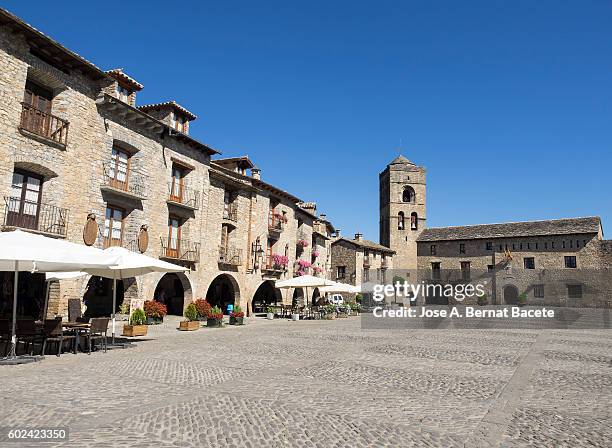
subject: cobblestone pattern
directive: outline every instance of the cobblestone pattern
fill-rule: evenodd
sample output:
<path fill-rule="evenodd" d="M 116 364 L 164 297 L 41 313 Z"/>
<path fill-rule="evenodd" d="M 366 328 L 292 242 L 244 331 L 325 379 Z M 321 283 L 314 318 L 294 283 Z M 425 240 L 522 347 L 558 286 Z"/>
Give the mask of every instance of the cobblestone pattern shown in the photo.
<path fill-rule="evenodd" d="M 503 396 L 503 391 L 527 359 L 540 332 L 535 331 L 415 330 L 401 338 L 393 331 L 362 331 L 356 318 L 332 321 L 298 322 L 249 319 L 246 326 L 183 332 L 176 331 L 177 320 L 169 317 L 163 325 L 150 327 L 148 337 L 129 350 L 113 350 L 106 354 L 49 356 L 39 364 L 1 368 L 0 426 L 68 426 L 71 440 L 58 446 L 99 447 L 119 446 L 134 447 L 166 446 L 195 447 L 461 447 L 468 443 L 483 446 L 610 446 L 612 421 L 612 375 L 610 371 L 612 344 L 609 332 L 551 332 L 550 341 L 536 357 L 532 373 L 521 387 L 519 401 L 504 408 L 500 429 L 485 441 L 487 430 L 482 420 Z"/>

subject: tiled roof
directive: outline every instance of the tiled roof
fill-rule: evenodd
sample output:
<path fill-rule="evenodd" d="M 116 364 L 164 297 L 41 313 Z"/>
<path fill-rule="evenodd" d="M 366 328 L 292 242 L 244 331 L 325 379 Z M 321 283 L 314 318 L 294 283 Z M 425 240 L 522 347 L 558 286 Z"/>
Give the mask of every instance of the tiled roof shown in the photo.
<path fill-rule="evenodd" d="M 365 249 L 374 250 L 387 253 L 395 254 L 396 252 L 387 247 L 374 242 L 369 240 L 364 240 L 358 241 L 353 239 L 349 239 L 341 237 L 335 240 L 332 244 L 335 244 L 341 241 L 349 243 L 361 248 Z"/>
<path fill-rule="evenodd" d="M 574 218 L 525 222 L 515 222 L 496 224 L 473 225 L 452 227 L 430 228 L 423 230 L 417 241 L 437 241 L 483 239 L 555 235 L 578 234 L 598 233 L 601 225 L 600 217 L 586 217 L 584 218 Z"/>
<path fill-rule="evenodd" d="M 137 108 L 145 112 L 150 110 L 154 110 L 168 107 L 173 108 L 185 114 L 191 121 L 197 119 L 197 116 L 182 106 L 177 103 L 173 100 L 165 102 L 158 103 L 139 106 Z"/>
<path fill-rule="evenodd" d="M 218 164 L 223 166 L 230 165 L 235 163 L 242 167 L 249 168 L 254 168 L 255 166 L 249 158 L 248 156 L 237 156 L 239 157 L 219 158 L 213 161 Z"/>
<path fill-rule="evenodd" d="M 143 85 L 132 78 L 125 73 L 122 68 L 117 68 L 115 69 L 107 70 L 106 73 L 112 76 L 120 79 L 131 86 L 133 89 L 138 91 L 143 89 L 144 87 Z"/>
<path fill-rule="evenodd" d="M 70 50 L 13 14 L 5 9 L 0 8 L 0 25 L 10 25 L 14 31 L 18 30 L 24 34 L 30 45 L 32 51 L 42 50 L 40 56 L 48 58 L 53 61 L 53 64 L 62 66 L 69 70 L 76 68 L 95 79 L 103 79 L 109 76 L 94 64 L 78 54 Z"/>

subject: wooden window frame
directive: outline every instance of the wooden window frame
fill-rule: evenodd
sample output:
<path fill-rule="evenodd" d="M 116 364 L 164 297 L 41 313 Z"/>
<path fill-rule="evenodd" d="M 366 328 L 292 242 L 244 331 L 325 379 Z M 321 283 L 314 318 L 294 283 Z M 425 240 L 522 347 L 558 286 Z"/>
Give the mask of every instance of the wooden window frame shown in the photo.
<path fill-rule="evenodd" d="M 17 223 L 16 227 L 20 227 L 34 229 L 38 229 L 42 200 L 44 177 L 36 173 L 20 169 L 14 169 L 13 174 L 18 174 L 23 176 L 20 197 L 15 199 L 19 199 L 19 210 L 15 212 L 10 211 L 10 205 L 7 211 L 7 220 L 9 223 L 13 220 Z M 24 214 L 24 207 L 27 201 L 26 197 L 28 189 L 27 188 L 27 179 L 30 178 L 36 179 L 40 181 L 36 207 L 36 215 L 28 215 Z M 33 226 L 24 225 L 24 221 L 23 220 L 25 216 L 34 216 Z M 11 191 L 12 189 L 12 178 L 11 180 Z"/>
<path fill-rule="evenodd" d="M 113 225 L 112 225 L 114 221 L 113 216 L 114 213 L 112 211 L 116 210 L 121 212 L 121 226 L 120 237 L 118 246 L 123 247 L 124 230 L 126 215 L 126 209 L 122 207 L 117 206 L 111 203 L 106 204 L 104 219 L 106 220 L 106 213 L 108 209 L 111 209 L 111 212 L 109 220 L 108 234 L 108 238 L 103 241 L 104 248 L 112 247 L 117 245 L 112 244 L 113 239 L 112 235 Z M 103 227 L 106 227 L 105 223 Z"/>

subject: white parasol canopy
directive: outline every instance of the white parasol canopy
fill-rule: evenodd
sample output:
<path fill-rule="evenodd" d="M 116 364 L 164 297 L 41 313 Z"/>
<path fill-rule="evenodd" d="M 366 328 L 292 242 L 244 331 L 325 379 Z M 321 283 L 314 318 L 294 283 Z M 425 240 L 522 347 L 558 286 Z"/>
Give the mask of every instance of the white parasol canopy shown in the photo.
<path fill-rule="evenodd" d="M 275 287 L 280 289 L 297 288 L 305 288 L 306 304 L 308 299 L 308 287 L 314 288 L 326 286 L 332 286 L 335 282 L 323 278 L 317 277 L 310 275 L 304 275 L 302 276 L 298 276 L 291 279 L 284 280 L 275 282 Z"/>
<path fill-rule="evenodd" d="M 11 339 L 11 347 L 8 357 L 14 359 L 16 344 L 16 320 L 19 271 L 41 272 L 68 271 L 78 271 L 87 268 L 103 269 L 116 264 L 119 258 L 115 255 L 95 248 L 18 230 L 8 232 L 0 232 L 0 271 L 14 271 L 13 304 Z"/>
<path fill-rule="evenodd" d="M 354 294 L 359 292 L 362 290 L 358 286 L 354 286 L 346 283 L 334 282 L 334 285 L 321 287 L 320 290 L 323 293 L 345 293 Z"/>

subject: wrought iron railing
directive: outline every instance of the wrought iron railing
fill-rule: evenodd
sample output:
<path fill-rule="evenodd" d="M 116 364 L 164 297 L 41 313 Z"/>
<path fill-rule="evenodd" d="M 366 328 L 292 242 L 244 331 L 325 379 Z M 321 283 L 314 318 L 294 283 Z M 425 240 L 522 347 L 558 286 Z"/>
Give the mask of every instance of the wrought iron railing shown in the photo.
<path fill-rule="evenodd" d="M 50 140 L 65 146 L 67 142 L 69 122 L 54 115 L 42 111 L 25 102 L 22 102 L 22 109 L 20 127 L 22 129 Z"/>
<path fill-rule="evenodd" d="M 275 256 L 273 255 L 267 255 L 265 259 L 265 263 L 263 267 L 264 270 L 268 271 L 281 272 L 287 270 L 287 266 L 279 263 L 274 260 Z"/>
<path fill-rule="evenodd" d="M 195 263 L 199 262 L 200 256 L 200 245 L 199 243 L 180 238 L 170 238 L 162 237 L 161 240 L 162 249 L 160 257 L 170 259 Z"/>
<path fill-rule="evenodd" d="M 172 182 L 168 182 L 169 195 L 168 200 L 172 202 L 176 203 L 195 209 L 199 209 L 199 191 L 188 187 L 183 185 L 178 185 Z"/>
<path fill-rule="evenodd" d="M 120 174 L 116 165 L 114 162 L 105 162 L 103 165 L 103 177 L 104 185 L 113 189 L 118 190 L 139 198 L 147 198 L 147 192 L 145 186 L 145 177 L 137 173 L 130 170 L 123 174 Z"/>
<path fill-rule="evenodd" d="M 226 203 L 224 204 L 223 215 L 223 219 L 235 222 L 239 221 L 238 220 L 238 208 L 236 204 L 232 203 Z"/>
<path fill-rule="evenodd" d="M 269 216 L 268 227 L 269 231 L 278 233 L 283 231 L 284 227 L 284 219 L 281 214 L 270 212 Z"/>
<path fill-rule="evenodd" d="M 225 246 L 221 245 L 219 248 L 219 262 L 223 264 L 238 266 L 242 264 L 242 249 L 236 248 L 232 246 Z"/>
<path fill-rule="evenodd" d="M 4 197 L 5 203 L 4 219 L 3 224 L 8 227 L 13 227 L 33 230 L 44 233 L 59 236 L 66 237 L 69 217 L 69 210 L 48 204 L 33 202 L 14 197 Z"/>

